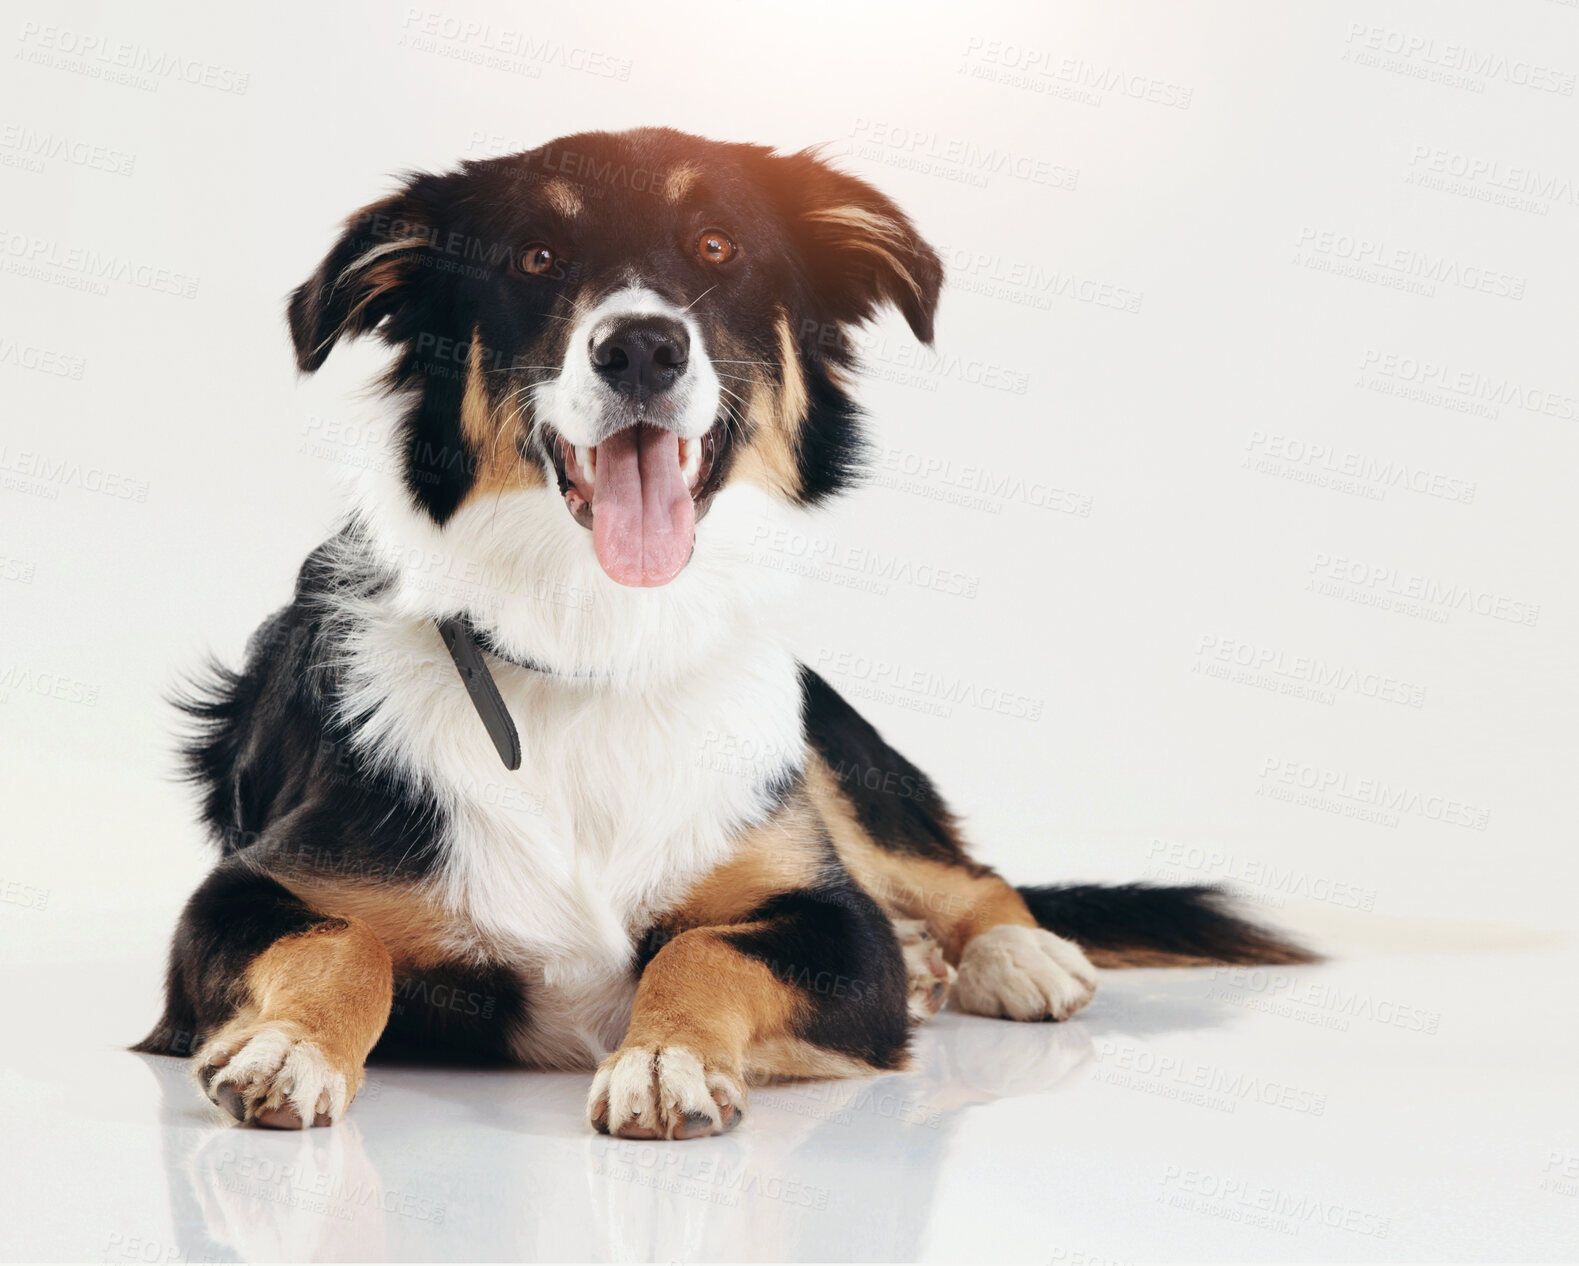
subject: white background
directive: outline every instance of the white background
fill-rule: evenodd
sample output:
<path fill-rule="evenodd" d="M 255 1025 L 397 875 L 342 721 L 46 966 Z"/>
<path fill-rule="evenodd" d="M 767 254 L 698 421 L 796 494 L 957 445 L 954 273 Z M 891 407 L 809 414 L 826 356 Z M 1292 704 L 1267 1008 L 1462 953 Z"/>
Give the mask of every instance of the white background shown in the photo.
<path fill-rule="evenodd" d="M 764 555 L 764 566 L 835 555 L 807 584 L 800 646 L 952 799 L 982 857 L 1018 881 L 1157 878 L 1238 882 L 1265 912 L 1320 928 L 1334 954 L 1474 933 L 1475 944 L 1534 945 L 1574 926 L 1574 686 L 1579 247 L 1579 7 L 1520 0 L 1506 4 L 1084 4 L 701 6 L 15 5 L 5 18 L 0 113 L 0 469 L 0 763 L 7 784 L 0 848 L 4 958 L 38 982 L 63 962 L 117 964 L 69 1000 L 39 985 L 32 1021 L 106 1046 L 136 1038 L 152 1017 L 167 931 L 208 858 L 174 769 L 167 691 L 209 649 L 232 661 L 345 504 L 340 482 L 360 459 L 356 394 L 381 363 L 374 346 L 339 350 L 316 379 L 298 379 L 283 321 L 283 297 L 315 268 L 344 215 L 390 189 L 395 173 L 533 146 L 570 131 L 654 124 L 790 149 L 820 143 L 903 205 L 950 264 L 932 353 L 919 355 L 897 317 L 875 327 L 866 389 L 883 479 L 829 511 L 817 539 Z M 103 46 L 197 68 L 116 84 Z M 944 717 L 895 677 L 961 684 Z M 1339 676 L 1317 699 L 1298 694 L 1306 660 Z M 1266 660 L 1257 684 L 1222 677 L 1235 654 Z M 83 255 L 128 266 L 96 293 Z M 1572 1119 L 1530 1149 L 1579 1147 Z M 1491 1021 L 1497 991 L 1468 1000 L 1438 993 Z M 1367 821 L 1375 787 L 1401 802 Z M 917 583 L 941 572 L 965 597 Z M 1411 584 L 1439 596 L 1400 610 Z"/>

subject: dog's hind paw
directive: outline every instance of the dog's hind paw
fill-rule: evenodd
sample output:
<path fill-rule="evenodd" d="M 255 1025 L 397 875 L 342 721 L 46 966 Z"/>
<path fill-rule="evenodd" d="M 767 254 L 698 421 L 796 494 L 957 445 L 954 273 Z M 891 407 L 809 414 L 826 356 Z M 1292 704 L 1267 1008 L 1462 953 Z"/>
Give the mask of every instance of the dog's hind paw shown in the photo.
<path fill-rule="evenodd" d="M 654 1139 L 689 1139 L 724 1133 L 736 1127 L 744 1117 L 746 1098 L 739 1075 L 703 1059 L 686 1047 L 649 1045 L 626 1047 L 605 1058 L 595 1075 L 588 1100 L 588 1121 L 597 1131 L 625 1138 Z"/>
<path fill-rule="evenodd" d="M 1067 1019 L 1090 1001 L 1096 986 L 1096 971 L 1077 945 L 1042 929 L 999 924 L 967 942 L 959 964 L 955 996 L 961 1009 L 978 1015 L 999 1016 L 1022 1021 Z"/>
<path fill-rule="evenodd" d="M 360 1076 L 337 1069 L 323 1051 L 289 1023 L 263 1023 L 234 1034 L 221 1033 L 195 1056 L 197 1078 L 207 1097 L 239 1122 L 281 1129 L 298 1129 L 331 1124 L 344 1114 Z"/>
<path fill-rule="evenodd" d="M 919 1024 L 935 1016 L 944 1006 L 957 975 L 955 970 L 945 959 L 940 947 L 922 920 L 894 919 L 894 928 L 906 965 L 908 978 L 907 1013 L 912 1024 Z"/>

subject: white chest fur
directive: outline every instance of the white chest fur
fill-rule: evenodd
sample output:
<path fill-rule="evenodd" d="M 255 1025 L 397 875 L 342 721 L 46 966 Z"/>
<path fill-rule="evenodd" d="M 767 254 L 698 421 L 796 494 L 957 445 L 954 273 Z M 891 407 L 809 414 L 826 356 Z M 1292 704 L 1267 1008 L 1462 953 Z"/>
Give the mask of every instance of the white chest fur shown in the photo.
<path fill-rule="evenodd" d="M 362 704 L 379 699 L 362 737 L 368 752 L 397 766 L 439 800 L 448 823 L 438 894 L 456 921 L 455 952 L 506 963 L 524 979 L 530 1023 L 514 1042 L 520 1058 L 549 1066 L 582 1066 L 616 1046 L 628 1020 L 636 939 L 698 879 L 727 858 L 741 828 L 768 813 L 770 782 L 802 762 L 799 674 L 792 655 L 771 640 L 753 640 L 709 661 L 705 669 L 646 689 L 543 674 L 491 660 L 494 675 L 521 735 L 522 768 L 505 770 L 432 624 L 390 612 L 360 621 L 349 674 Z"/>
<path fill-rule="evenodd" d="M 363 718 L 359 737 L 367 757 L 390 764 L 438 800 L 449 823 L 438 893 L 456 921 L 455 951 L 509 964 L 526 983 L 530 1024 L 515 1043 L 522 1059 L 555 1066 L 583 1065 L 619 1043 L 634 990 L 634 941 L 700 877 L 727 857 L 743 826 L 766 816 L 769 784 L 803 760 L 798 667 L 775 633 L 794 584 L 784 572 L 757 564 L 754 549 L 804 513 L 740 480 L 719 492 L 698 528 L 693 558 L 678 578 L 660 589 L 630 590 L 609 580 L 597 565 L 587 532 L 568 515 L 554 482 L 465 503 L 442 528 L 415 508 L 399 479 L 398 432 L 390 431 L 390 462 L 363 473 L 359 507 L 363 544 L 394 583 L 369 600 L 346 598 L 348 710 Z M 521 735 L 521 769 L 505 770 L 431 621 L 464 614 L 513 654 L 588 676 L 548 676 L 494 662 L 495 677 Z"/>

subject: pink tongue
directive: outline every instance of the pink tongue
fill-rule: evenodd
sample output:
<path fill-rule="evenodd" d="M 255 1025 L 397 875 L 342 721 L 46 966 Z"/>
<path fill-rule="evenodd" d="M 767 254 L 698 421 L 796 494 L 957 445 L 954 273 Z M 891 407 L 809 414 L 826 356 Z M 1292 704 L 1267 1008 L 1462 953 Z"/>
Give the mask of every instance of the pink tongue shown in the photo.
<path fill-rule="evenodd" d="M 693 503 L 680 467 L 678 437 L 672 432 L 639 424 L 616 433 L 596 447 L 596 480 L 593 496 L 593 544 L 600 564 L 613 581 L 630 586 L 659 586 L 672 580 L 688 562 L 694 542 L 695 526 Z"/>

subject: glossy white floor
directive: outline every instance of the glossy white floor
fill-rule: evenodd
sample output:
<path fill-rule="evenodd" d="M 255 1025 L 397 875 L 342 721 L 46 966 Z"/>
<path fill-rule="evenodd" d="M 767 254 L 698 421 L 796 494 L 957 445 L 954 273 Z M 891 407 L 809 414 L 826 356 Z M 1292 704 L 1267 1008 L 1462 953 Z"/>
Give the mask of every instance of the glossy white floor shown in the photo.
<path fill-rule="evenodd" d="M 725 1139 L 673 1144 L 626 1143 L 592 1136 L 582 1124 L 583 1076 L 379 1066 L 344 1125 L 294 1135 L 227 1127 L 215 1119 L 176 1063 L 118 1050 L 146 1021 L 146 963 L 81 963 L 9 974 L 2 1050 L 4 1249 L 8 1259 L 191 1262 L 242 1260 L 1016 1260 L 1073 1264 L 1131 1260 L 1565 1260 L 1579 1252 L 1579 1112 L 1575 1112 L 1573 981 L 1579 958 L 1571 942 L 1527 932 L 1371 918 L 1302 922 L 1346 958 L 1293 972 L 1115 972 L 1075 1023 L 1028 1026 L 945 1013 L 919 1035 L 915 1071 L 871 1081 L 757 1090 L 747 1125 Z"/>

